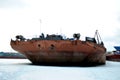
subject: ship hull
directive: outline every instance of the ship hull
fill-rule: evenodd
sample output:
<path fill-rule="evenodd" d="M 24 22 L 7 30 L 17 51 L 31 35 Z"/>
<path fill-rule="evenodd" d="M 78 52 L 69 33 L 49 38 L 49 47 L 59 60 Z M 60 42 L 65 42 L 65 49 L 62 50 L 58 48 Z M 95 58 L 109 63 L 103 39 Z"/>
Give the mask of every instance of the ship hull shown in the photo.
<path fill-rule="evenodd" d="M 120 54 L 109 54 L 107 55 L 106 56 L 106 60 L 112 61 L 116 61 L 120 62 Z"/>
<path fill-rule="evenodd" d="M 82 53 L 70 53 L 66 52 L 68 53 L 62 52 L 62 53 L 60 52 L 58 53 L 59 52 L 55 53 L 51 52 L 53 53 L 38 52 L 37 53 L 33 52 L 36 54 L 31 54 L 30 52 L 26 52 L 25 54 L 30 61 L 34 64 L 44 64 L 59 65 L 94 65 L 105 64 L 105 55 L 101 53 L 102 54 L 98 54 L 92 53 L 94 54 L 89 55 Z"/>
<path fill-rule="evenodd" d="M 40 40 L 42 41 L 11 41 L 11 45 L 13 49 L 23 54 L 34 64 L 44 64 L 61 65 L 92 65 L 105 64 L 106 57 L 105 56 L 105 48 L 101 46 L 97 45 L 93 43 L 85 42 L 79 40 L 71 41 L 67 40 L 65 41 L 57 41 L 51 40 L 52 41 L 43 40 L 45 41 Z"/>

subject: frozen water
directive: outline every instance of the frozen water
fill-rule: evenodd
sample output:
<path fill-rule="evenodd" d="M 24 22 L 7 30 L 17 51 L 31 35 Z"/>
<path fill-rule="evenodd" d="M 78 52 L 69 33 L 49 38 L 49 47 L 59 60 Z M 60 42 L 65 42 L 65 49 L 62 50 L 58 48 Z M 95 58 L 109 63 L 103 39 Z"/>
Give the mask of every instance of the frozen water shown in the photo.
<path fill-rule="evenodd" d="M 49 66 L 35 65 L 31 65 L 31 62 L 29 60 L 25 59 L 0 59 L 0 80 L 119 80 L 120 78 L 119 73 L 120 75 L 120 62 L 118 62 L 106 61 L 106 65 L 99 66 L 93 67 L 67 67 L 53 66 Z"/>

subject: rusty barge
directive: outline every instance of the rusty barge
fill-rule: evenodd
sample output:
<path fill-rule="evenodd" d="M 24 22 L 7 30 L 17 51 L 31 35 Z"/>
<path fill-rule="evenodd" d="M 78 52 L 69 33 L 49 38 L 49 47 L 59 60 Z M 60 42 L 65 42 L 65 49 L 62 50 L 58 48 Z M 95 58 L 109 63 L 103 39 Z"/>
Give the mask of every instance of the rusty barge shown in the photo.
<path fill-rule="evenodd" d="M 18 35 L 16 36 L 16 40 L 11 40 L 10 44 L 13 49 L 24 55 L 34 64 L 47 64 L 64 65 L 92 65 L 105 64 L 106 58 L 105 54 L 106 50 L 102 41 L 100 39 L 102 38 L 98 38 L 101 36 L 98 33 L 98 31 L 96 31 L 95 36 L 93 38 L 89 37 L 86 37 L 85 40 L 80 40 L 80 34 L 75 34 L 74 33 L 73 38 L 68 38 L 64 39 L 62 35 L 46 35 L 46 38 L 42 33 L 41 36 L 37 38 L 27 39 L 25 39 L 22 35 Z"/>

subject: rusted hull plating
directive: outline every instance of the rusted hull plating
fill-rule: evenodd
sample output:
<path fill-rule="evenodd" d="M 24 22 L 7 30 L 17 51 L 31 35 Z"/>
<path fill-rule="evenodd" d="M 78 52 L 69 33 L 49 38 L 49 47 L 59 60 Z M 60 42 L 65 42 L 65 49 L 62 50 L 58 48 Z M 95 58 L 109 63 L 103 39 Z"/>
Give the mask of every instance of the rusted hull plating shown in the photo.
<path fill-rule="evenodd" d="M 25 53 L 25 54 L 29 60 L 35 64 L 40 64 L 44 63 L 48 64 L 52 64 L 63 65 L 61 64 L 68 65 L 66 64 L 70 65 L 68 64 L 72 65 L 70 64 L 77 65 L 83 65 L 81 64 L 86 65 L 84 64 L 88 65 L 95 64 L 93 65 L 100 64 L 105 64 L 105 55 L 103 54 L 95 54 L 87 55 L 83 53 L 63 53 L 65 52 L 59 53 L 49 53 L 49 54 L 44 52 L 40 52 L 35 54 L 32 54 L 28 52 Z"/>
<path fill-rule="evenodd" d="M 30 40 L 32 41 L 11 41 L 11 45 L 13 49 L 25 55 L 32 63 L 37 64 L 47 63 L 48 64 L 58 64 L 63 65 L 61 64 L 65 65 L 70 64 L 75 65 L 73 64 L 77 65 L 86 64 L 84 65 L 89 65 L 93 64 L 91 65 L 101 64 L 105 64 L 106 57 L 105 56 L 105 48 L 99 45 L 96 45 L 96 44 L 83 41 L 78 40 L 72 41 L 67 40 L 65 41 L 53 41 L 55 40 L 47 41 L 48 40 L 41 41 L 43 40 L 39 41 L 34 41 Z"/>

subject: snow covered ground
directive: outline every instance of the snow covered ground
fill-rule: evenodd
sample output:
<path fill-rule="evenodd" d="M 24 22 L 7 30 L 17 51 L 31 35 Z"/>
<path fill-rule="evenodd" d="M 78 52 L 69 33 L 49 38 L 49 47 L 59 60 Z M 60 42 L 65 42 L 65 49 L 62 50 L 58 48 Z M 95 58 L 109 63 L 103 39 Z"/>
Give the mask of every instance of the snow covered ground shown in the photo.
<path fill-rule="evenodd" d="M 108 61 L 107 60 L 106 65 L 99 66 L 93 67 L 65 67 L 55 66 L 51 66 L 31 65 L 31 62 L 29 60 L 25 59 L 0 59 L 0 80 L 119 80 L 120 78 L 120 62 L 116 62 Z"/>

